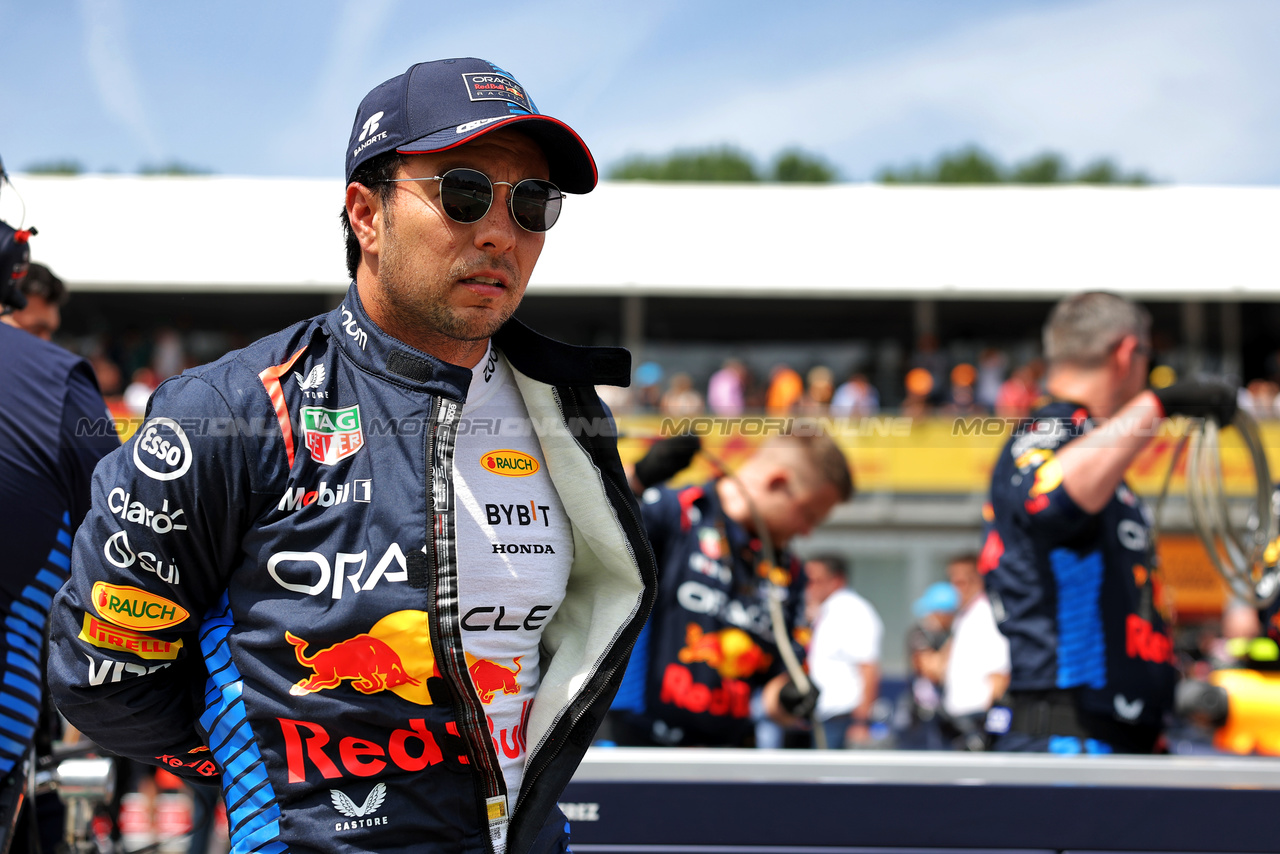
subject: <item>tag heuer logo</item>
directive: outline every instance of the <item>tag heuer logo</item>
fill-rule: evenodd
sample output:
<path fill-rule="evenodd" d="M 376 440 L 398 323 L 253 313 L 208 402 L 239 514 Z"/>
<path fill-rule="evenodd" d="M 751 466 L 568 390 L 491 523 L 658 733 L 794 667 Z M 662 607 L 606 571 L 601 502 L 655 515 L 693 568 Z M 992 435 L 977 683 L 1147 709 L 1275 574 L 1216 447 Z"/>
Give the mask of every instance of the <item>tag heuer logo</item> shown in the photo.
<path fill-rule="evenodd" d="M 312 458 L 319 463 L 331 465 L 356 453 L 364 445 L 358 404 L 348 408 L 335 410 L 321 407 L 302 407 L 300 412 L 306 446 Z"/>

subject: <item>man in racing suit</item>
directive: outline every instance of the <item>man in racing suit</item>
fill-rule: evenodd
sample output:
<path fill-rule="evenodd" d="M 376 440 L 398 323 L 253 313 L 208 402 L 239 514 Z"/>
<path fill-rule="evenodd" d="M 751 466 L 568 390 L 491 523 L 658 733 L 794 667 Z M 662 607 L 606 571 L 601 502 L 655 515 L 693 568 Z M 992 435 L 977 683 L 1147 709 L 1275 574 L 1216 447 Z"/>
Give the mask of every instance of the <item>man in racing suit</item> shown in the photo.
<path fill-rule="evenodd" d="M 1124 482 L 1124 472 L 1167 416 L 1211 417 L 1228 424 L 1235 412 L 1235 390 L 1214 382 L 1184 381 L 1156 391 L 1144 391 L 1149 362 L 1149 316 L 1145 310 L 1115 295 L 1093 292 L 1068 297 L 1055 307 L 1044 329 L 1044 351 L 1050 365 L 1047 389 L 1053 400 L 1017 427 L 994 467 L 980 567 L 1001 630 L 1010 641 L 1009 731 L 997 740 L 996 749 L 1067 753 L 1150 752 L 1156 747 L 1176 679 L 1172 644 L 1160 614 L 1152 576 L 1154 554 L 1148 510 Z"/>
<path fill-rule="evenodd" d="M 28 332 L 5 323 L 0 325 L 0 509 L 0 537 L 6 553 L 0 576 L 0 618 L 5 626 L 0 638 L 0 814 L 0 850 L 15 841 L 4 838 L 12 819 L 28 817 L 30 810 L 14 815 L 21 798 L 33 745 L 46 736 L 43 661 L 45 630 L 52 596 L 68 577 L 72 535 L 89 508 L 90 480 L 95 464 L 120 443 L 91 369 L 85 360 Z M 27 255 L 25 235 L 0 222 L 0 311 L 23 302 L 20 295 Z M 56 796 L 50 795 L 40 803 L 41 825 L 61 821 Z M 46 842 L 61 837 L 60 826 L 44 834 Z M 12 850 L 25 849 L 19 841 Z"/>
<path fill-rule="evenodd" d="M 605 712 L 652 601 L 656 571 L 616 449 L 612 422 L 592 386 L 628 382 L 630 357 L 622 350 L 572 347 L 543 338 L 511 318 L 560 204 L 558 186 L 585 193 L 597 182 L 591 154 L 568 126 L 542 115 L 512 76 L 481 59 L 422 63 L 371 91 L 358 110 L 347 153 L 348 262 L 355 282 L 340 307 L 167 382 L 157 391 L 136 437 L 97 470 L 92 511 L 76 544 L 74 581 L 56 602 L 51 681 L 63 714 L 105 747 L 193 778 L 221 778 L 233 851 L 451 851 L 477 854 L 566 850 L 568 827 L 555 805 Z"/>
<path fill-rule="evenodd" d="M 827 516 L 834 505 L 853 496 L 853 482 L 843 453 L 829 437 L 780 437 L 767 442 L 733 476 L 681 489 L 653 486 L 642 493 L 643 519 L 661 570 L 658 601 L 632 657 L 611 713 L 606 735 L 617 744 L 640 746 L 741 746 L 752 730 L 751 705 L 753 692 L 762 688 L 766 711 L 778 722 L 792 723 L 783 694 L 787 681 L 767 598 L 780 593 L 787 627 L 795 627 L 803 611 L 804 576 L 800 562 L 787 552 L 769 560 L 772 548 L 781 549 L 794 536 L 807 533 Z"/>

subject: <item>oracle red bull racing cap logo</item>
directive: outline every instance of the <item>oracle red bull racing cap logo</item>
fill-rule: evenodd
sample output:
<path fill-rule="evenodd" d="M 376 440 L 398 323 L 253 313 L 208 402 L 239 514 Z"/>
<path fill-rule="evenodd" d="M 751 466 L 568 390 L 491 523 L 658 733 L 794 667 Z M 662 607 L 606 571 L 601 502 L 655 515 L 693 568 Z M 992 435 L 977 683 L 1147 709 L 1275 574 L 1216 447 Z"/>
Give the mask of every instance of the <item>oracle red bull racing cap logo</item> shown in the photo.
<path fill-rule="evenodd" d="M 356 453 L 364 444 L 358 404 L 342 409 L 331 409 L 323 407 L 304 407 L 300 409 L 305 444 L 312 458 L 318 463 L 332 465 Z"/>
<path fill-rule="evenodd" d="M 515 104 L 526 111 L 535 112 L 523 88 L 513 79 L 504 75 L 492 73 L 463 73 L 463 78 L 466 83 L 470 101 L 500 100 Z"/>

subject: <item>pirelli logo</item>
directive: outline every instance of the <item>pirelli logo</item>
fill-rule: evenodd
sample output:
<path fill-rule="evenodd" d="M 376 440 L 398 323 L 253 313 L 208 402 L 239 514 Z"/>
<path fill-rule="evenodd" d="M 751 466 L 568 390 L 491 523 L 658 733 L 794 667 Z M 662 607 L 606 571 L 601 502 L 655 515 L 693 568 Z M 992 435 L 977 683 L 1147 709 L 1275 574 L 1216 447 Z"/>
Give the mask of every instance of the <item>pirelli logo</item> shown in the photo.
<path fill-rule="evenodd" d="M 127 652 L 149 660 L 175 660 L 183 646 L 182 640 L 171 642 L 165 641 L 110 624 L 86 613 L 79 639 L 99 648 Z"/>

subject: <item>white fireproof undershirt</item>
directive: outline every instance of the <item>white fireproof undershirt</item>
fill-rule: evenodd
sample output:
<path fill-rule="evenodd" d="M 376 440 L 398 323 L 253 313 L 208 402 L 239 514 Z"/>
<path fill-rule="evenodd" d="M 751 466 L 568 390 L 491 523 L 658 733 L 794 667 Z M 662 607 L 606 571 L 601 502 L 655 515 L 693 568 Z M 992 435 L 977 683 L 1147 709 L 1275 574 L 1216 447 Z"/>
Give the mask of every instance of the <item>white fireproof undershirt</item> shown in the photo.
<path fill-rule="evenodd" d="M 542 450 L 506 359 L 491 346 L 475 369 L 458 425 L 453 477 L 457 509 L 456 527 L 463 642 L 474 685 L 482 699 L 507 786 L 509 804 L 513 806 L 521 783 L 527 751 L 524 729 L 528 711 L 540 683 L 539 641 L 543 630 L 563 600 L 573 556 L 572 530 L 545 466 Z"/>

